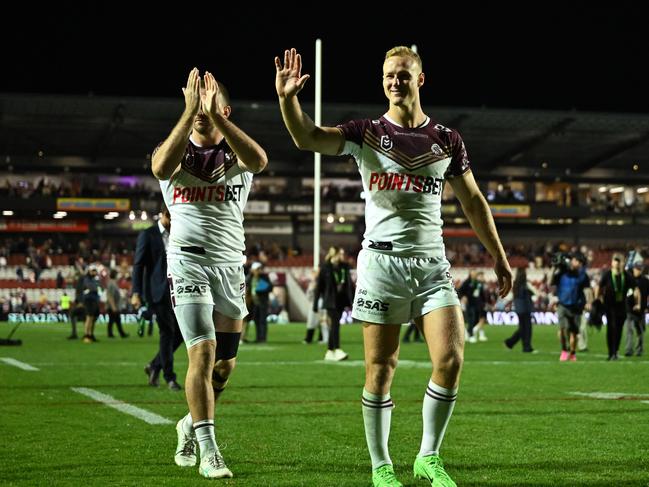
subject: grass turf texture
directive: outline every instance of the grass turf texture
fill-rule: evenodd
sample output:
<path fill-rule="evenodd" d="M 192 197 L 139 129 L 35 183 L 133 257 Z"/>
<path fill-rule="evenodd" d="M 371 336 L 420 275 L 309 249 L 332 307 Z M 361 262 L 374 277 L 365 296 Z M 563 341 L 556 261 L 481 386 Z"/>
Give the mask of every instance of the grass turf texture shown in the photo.
<path fill-rule="evenodd" d="M 502 342 L 514 327 L 488 327 L 489 342 L 466 345 L 465 364 L 458 400 L 442 450 L 448 473 L 462 486 L 649 486 L 649 460 L 645 446 L 649 435 L 649 399 L 649 359 L 623 358 L 617 362 L 606 362 L 605 332 L 590 335 L 590 352 L 578 354 L 578 363 L 559 363 L 556 327 L 535 326 L 533 344 L 541 353 L 534 355 L 505 350 Z M 132 327 L 130 339 L 106 339 L 104 326 L 98 329 L 99 344 L 65 340 L 69 327 L 59 324 L 23 324 L 14 337 L 23 339 L 22 347 L 0 347 L 0 357 L 11 357 L 41 369 L 30 373 L 0 361 L 0 429 L 4 443 L 0 451 L 0 485 L 80 485 L 195 486 L 205 482 L 194 468 L 181 468 L 174 465 L 175 421 L 187 412 L 184 393 L 167 390 L 161 376 L 160 388 L 147 387 L 143 367 L 156 351 L 157 336 L 138 338 Z M 360 399 L 364 376 L 360 325 L 343 326 L 342 343 L 351 360 L 340 364 L 322 363 L 325 349 L 321 344 L 302 345 L 304 325 L 270 325 L 268 345 L 244 344 L 240 349 L 238 367 L 216 411 L 217 440 L 235 478 L 211 482 L 235 486 L 370 486 L 370 465 L 363 432 Z M 392 392 L 396 407 L 393 413 L 390 447 L 396 473 L 405 486 L 427 485 L 412 478 L 412 465 L 421 436 L 421 403 L 430 372 L 424 344 L 403 344 Z M 170 419 L 173 425 L 151 425 L 73 392 L 70 387 L 91 388 Z M 619 392 L 628 394 L 627 400 L 606 400 L 574 395 L 570 392 Z M 182 384 L 188 362 L 183 347 L 176 354 L 176 371 Z M 11 327 L 0 323 L 0 336 L 6 336 Z"/>

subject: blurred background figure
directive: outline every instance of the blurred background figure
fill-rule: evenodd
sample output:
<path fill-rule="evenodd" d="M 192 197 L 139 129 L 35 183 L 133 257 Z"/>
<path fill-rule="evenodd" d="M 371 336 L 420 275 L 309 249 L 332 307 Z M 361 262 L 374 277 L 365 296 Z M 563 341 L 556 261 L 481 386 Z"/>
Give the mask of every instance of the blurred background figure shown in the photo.
<path fill-rule="evenodd" d="M 584 309 L 590 310 L 592 299 L 592 293 L 590 287 L 590 281 L 585 269 L 586 260 L 582 253 L 575 253 L 571 255 L 562 252 L 553 257 L 553 268 L 552 285 L 556 286 L 555 291 L 558 299 L 557 312 L 559 322 L 561 349 L 560 361 L 576 361 L 577 338 L 581 322 L 581 316 Z"/>
<path fill-rule="evenodd" d="M 624 258 L 622 254 L 618 253 L 614 253 L 611 262 L 611 268 L 603 273 L 597 291 L 597 297 L 603 301 L 606 318 L 606 327 L 608 356 L 607 360 L 611 361 L 618 360 L 618 352 L 621 340 L 622 332 L 627 315 L 626 310 L 627 297 L 633 297 L 635 301 L 634 306 L 639 306 L 639 297 L 635 293 L 635 280 L 631 274 L 624 269 Z"/>
<path fill-rule="evenodd" d="M 522 343 L 523 352 L 530 353 L 534 352 L 531 341 L 532 337 L 532 328 L 531 317 L 533 310 L 533 304 L 532 297 L 535 293 L 531 286 L 528 284 L 526 270 L 522 267 L 517 269 L 512 291 L 514 297 L 513 301 L 514 309 L 518 317 L 518 329 L 504 342 L 507 349 L 512 349 L 520 339 Z"/>
<path fill-rule="evenodd" d="M 98 274 L 98 268 L 96 264 L 89 264 L 88 271 L 81 279 L 81 293 L 83 305 L 85 312 L 84 334 L 83 343 L 92 343 L 98 341 L 94 334 L 95 324 L 99 314 L 100 290 L 100 286 Z"/>
<path fill-rule="evenodd" d="M 405 343 L 410 343 L 411 339 L 410 338 L 413 334 L 413 342 L 423 342 L 420 331 L 413 321 L 410 321 L 407 329 L 401 341 Z"/>
<path fill-rule="evenodd" d="M 311 278 L 307 290 L 307 298 L 312 304 L 308 314 L 306 326 L 306 336 L 302 343 L 309 344 L 313 342 L 316 329 L 319 329 L 319 337 L 318 341 L 323 343 L 328 341 L 329 332 L 327 311 L 322 309 L 322 299 L 320 298 L 314 303 L 319 271 L 315 268 L 311 273 Z"/>
<path fill-rule="evenodd" d="M 252 263 L 248 279 L 247 286 L 250 290 L 252 302 L 252 318 L 255 322 L 256 336 L 255 343 L 263 343 L 267 342 L 267 333 L 268 325 L 267 321 L 269 310 L 269 296 L 273 286 L 267 274 L 263 272 L 263 264 L 258 261 Z"/>
<path fill-rule="evenodd" d="M 625 356 L 629 357 L 633 355 L 639 356 L 643 356 L 643 342 L 646 324 L 645 323 L 645 315 L 647 311 L 647 302 L 649 294 L 649 279 L 643 275 L 644 265 L 642 261 L 636 261 L 632 267 L 633 276 L 635 280 L 636 288 L 633 296 L 629 296 L 627 300 L 627 317 L 625 322 L 626 334 L 626 339 Z M 637 337 L 637 342 L 634 347 L 634 333 Z"/>
<path fill-rule="evenodd" d="M 116 325 L 120 337 L 125 338 L 129 336 L 123 329 L 121 321 L 121 294 L 116 280 L 117 276 L 117 270 L 112 269 L 109 274 L 109 279 L 106 286 L 106 293 L 108 317 L 107 334 L 109 338 L 114 338 L 113 329 L 113 325 Z"/>
<path fill-rule="evenodd" d="M 318 299 L 322 297 L 323 306 L 327 311 L 330 322 L 328 348 L 324 359 L 328 361 L 339 361 L 347 359 L 349 355 L 340 348 L 340 336 L 341 316 L 346 307 L 352 304 L 354 297 L 354 288 L 351 277 L 350 267 L 346 260 L 346 254 L 343 248 L 331 247 L 326 256 L 318 276 L 318 283 L 315 290 L 313 311 L 317 312 Z"/>
<path fill-rule="evenodd" d="M 486 312 L 485 308 L 486 298 L 486 292 L 484 282 L 484 272 L 471 270 L 467 279 L 463 282 L 458 291 L 462 305 L 466 311 L 466 321 L 468 340 L 469 343 L 475 343 L 478 341 L 488 341 L 484 329 L 486 322 Z"/>
<path fill-rule="evenodd" d="M 70 321 L 70 317 L 71 299 L 67 292 L 63 292 L 61 296 L 59 305 L 60 313 L 65 316 L 66 321 Z M 76 329 L 76 322 L 75 327 L 72 334 L 67 339 L 72 339 L 77 338 Z"/>

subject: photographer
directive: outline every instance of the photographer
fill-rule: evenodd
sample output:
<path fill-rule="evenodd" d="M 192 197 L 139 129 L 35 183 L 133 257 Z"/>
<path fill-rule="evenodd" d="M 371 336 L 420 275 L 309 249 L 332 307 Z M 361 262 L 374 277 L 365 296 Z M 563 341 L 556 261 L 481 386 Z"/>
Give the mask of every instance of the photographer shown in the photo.
<path fill-rule="evenodd" d="M 590 288 L 590 281 L 585 271 L 586 257 L 580 253 L 573 253 L 572 255 L 564 254 L 558 254 L 553 259 L 553 273 L 551 285 L 556 286 L 556 292 L 559 302 L 557 310 L 559 321 L 561 345 L 562 349 L 559 361 L 576 361 L 576 352 L 577 338 L 581 321 L 581 316 L 584 309 L 590 310 L 590 306 L 592 302 L 592 292 Z"/>
<path fill-rule="evenodd" d="M 634 277 L 624 269 L 624 258 L 620 253 L 615 253 L 612 258 L 610 271 L 603 273 L 597 291 L 597 298 L 603 300 L 606 317 L 608 356 L 607 360 L 618 360 L 618 350 L 620 345 L 623 327 L 627 316 L 626 309 L 626 304 L 627 296 L 635 296 L 636 283 Z M 639 295 L 634 299 L 638 300 L 635 304 L 639 306 L 640 299 Z"/>

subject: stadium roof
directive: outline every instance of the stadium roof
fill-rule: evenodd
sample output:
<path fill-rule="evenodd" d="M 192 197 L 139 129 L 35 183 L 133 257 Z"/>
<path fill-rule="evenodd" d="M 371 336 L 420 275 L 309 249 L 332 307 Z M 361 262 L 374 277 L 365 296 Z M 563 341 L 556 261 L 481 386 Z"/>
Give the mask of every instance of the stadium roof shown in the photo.
<path fill-rule="evenodd" d="M 425 110 L 435 121 L 459 130 L 463 137 L 475 172 L 480 178 L 530 180 L 557 180 L 644 183 L 649 182 L 649 117 L 637 114 L 441 107 L 425 106 Z M 61 173 L 65 171 L 133 174 L 149 174 L 149 157 L 154 147 L 167 136 L 182 111 L 182 100 L 164 99 L 18 94 L 0 94 L 0 171 Z M 282 122 L 277 102 L 234 101 L 233 119 L 263 145 L 270 157 L 269 175 L 308 176 L 312 174 L 312 154 L 295 149 Z M 379 117 L 385 110 L 387 105 L 325 104 L 323 108 L 323 124 L 332 125 L 354 118 Z M 326 176 L 356 176 L 356 166 L 340 158 L 327 158 L 323 168 Z M 313 105 L 305 104 L 307 113 L 313 113 Z"/>

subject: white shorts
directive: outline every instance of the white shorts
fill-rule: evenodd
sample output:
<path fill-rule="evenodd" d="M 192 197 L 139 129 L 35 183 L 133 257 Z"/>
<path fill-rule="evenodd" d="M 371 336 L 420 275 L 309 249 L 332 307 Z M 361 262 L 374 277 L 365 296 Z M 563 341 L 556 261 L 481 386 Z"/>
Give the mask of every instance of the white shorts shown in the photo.
<path fill-rule="evenodd" d="M 370 323 L 387 324 L 399 324 L 406 323 L 411 319 L 422 316 L 437 308 L 460 304 L 450 272 L 450 264 L 444 256 L 432 258 L 399 257 L 363 249 L 359 254 L 357 262 L 358 275 L 352 317 L 357 320 Z"/>
<path fill-rule="evenodd" d="M 202 265 L 176 256 L 168 256 L 168 272 L 171 288 L 171 300 L 174 307 L 183 304 L 205 304 L 214 306 L 218 312 L 231 319 L 243 319 L 248 313 L 245 301 L 245 278 L 242 266 L 222 267 Z"/>

